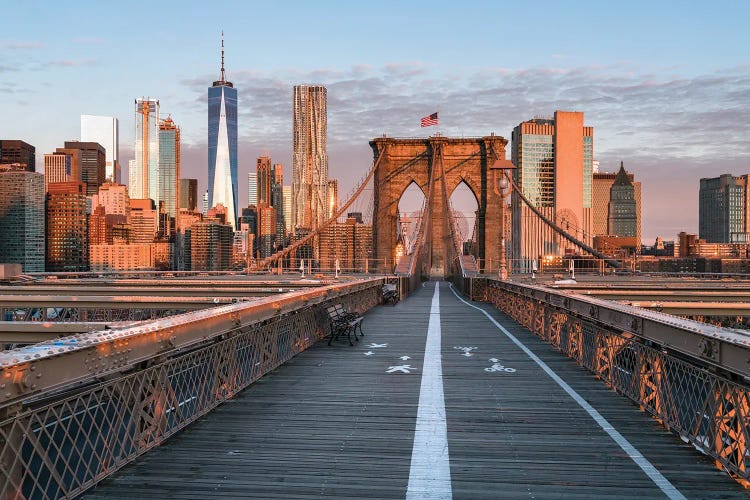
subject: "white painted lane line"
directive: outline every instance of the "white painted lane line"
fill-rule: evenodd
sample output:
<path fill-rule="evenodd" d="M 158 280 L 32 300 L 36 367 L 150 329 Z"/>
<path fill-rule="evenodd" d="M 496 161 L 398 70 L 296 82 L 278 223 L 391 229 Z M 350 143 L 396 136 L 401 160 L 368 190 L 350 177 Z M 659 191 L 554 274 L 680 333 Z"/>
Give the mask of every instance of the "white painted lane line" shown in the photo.
<path fill-rule="evenodd" d="M 442 375 L 440 309 L 439 304 L 439 282 L 436 283 L 431 306 L 427 338 L 425 348 L 418 410 L 409 479 L 406 495 L 406 500 L 429 499 L 452 499 L 452 493 L 445 407 Z"/>
<path fill-rule="evenodd" d="M 451 290 L 456 297 L 465 304 L 481 312 L 508 338 L 521 349 L 565 391 L 580 406 L 590 415 L 593 419 L 644 472 L 669 499 L 685 499 L 678 489 L 673 485 L 622 435 L 594 408 L 547 365 L 518 339 L 500 324 L 487 312 L 463 299 L 451 286 Z"/>

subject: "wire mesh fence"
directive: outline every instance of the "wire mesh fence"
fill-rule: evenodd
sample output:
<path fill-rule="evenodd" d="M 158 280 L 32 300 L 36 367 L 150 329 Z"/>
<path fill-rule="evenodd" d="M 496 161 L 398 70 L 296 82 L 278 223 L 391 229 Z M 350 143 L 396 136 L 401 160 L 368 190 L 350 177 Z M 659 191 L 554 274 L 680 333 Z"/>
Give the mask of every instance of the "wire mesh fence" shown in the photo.
<path fill-rule="evenodd" d="M 364 312 L 379 302 L 382 280 L 371 280 L 370 284 L 354 286 L 347 291 L 306 303 L 300 307 L 258 322 L 243 324 L 239 321 L 230 330 L 218 332 L 205 342 L 169 355 L 155 356 L 127 372 L 103 379 L 93 378 L 62 389 L 36 396 L 20 405 L 0 409 L 7 415 L 0 424 L 0 498 L 60 498 L 76 496 L 137 457 L 165 440 L 289 359 L 306 349 L 327 334 L 328 323 L 326 307 L 340 302 L 349 310 Z"/>
<path fill-rule="evenodd" d="M 750 389 L 747 385 L 723 377 L 699 361 L 676 355 L 657 345 L 644 341 L 632 332 L 610 329 L 580 317 L 565 309 L 515 292 L 496 280 L 474 280 L 471 287 L 472 297 L 487 301 L 525 327 L 592 372 L 615 391 L 629 398 L 660 421 L 664 426 L 715 460 L 718 467 L 726 471 L 746 487 L 750 486 Z"/>

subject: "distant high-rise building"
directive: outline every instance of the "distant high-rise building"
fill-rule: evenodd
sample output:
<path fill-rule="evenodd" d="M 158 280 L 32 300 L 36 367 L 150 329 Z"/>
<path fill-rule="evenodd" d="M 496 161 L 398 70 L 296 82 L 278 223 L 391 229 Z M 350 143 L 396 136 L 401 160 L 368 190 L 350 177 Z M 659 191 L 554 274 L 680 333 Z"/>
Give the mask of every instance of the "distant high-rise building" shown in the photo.
<path fill-rule="evenodd" d="M 699 237 L 709 243 L 750 243 L 750 211 L 748 205 L 750 198 L 750 174 L 735 177 L 730 174 L 725 174 L 718 177 L 700 179 L 699 200 Z"/>
<path fill-rule="evenodd" d="M 271 159 L 269 156 L 262 156 L 256 159 L 256 171 L 258 188 L 257 197 L 258 205 L 264 204 L 269 206 L 272 205 L 271 196 L 271 190 L 273 178 L 272 172 Z"/>
<path fill-rule="evenodd" d="M 285 225 L 285 230 L 287 234 L 292 232 L 292 186 L 290 185 L 285 185 L 282 187 L 283 203 L 283 213 Z"/>
<path fill-rule="evenodd" d="M 553 119 L 534 119 L 522 123 L 514 128 L 512 136 L 512 161 L 515 166 L 514 181 L 529 201 L 541 212 L 569 234 L 588 244 L 592 243 L 591 226 L 593 147 L 593 127 L 584 126 L 584 115 L 580 112 L 556 111 Z M 519 267 L 531 269 L 533 261 L 541 258 L 545 255 L 562 255 L 571 245 L 540 220 L 523 202 L 514 191 L 511 200 L 514 235 L 512 242 L 512 257 Z"/>
<path fill-rule="evenodd" d="M 221 58 L 221 68 L 220 79 L 208 88 L 208 178 L 209 206 L 223 204 L 227 209 L 227 218 L 232 228 L 236 228 L 238 209 L 238 168 L 237 141 L 238 133 L 237 92 L 232 83 L 226 80 L 224 64 L 224 40 L 222 31 Z"/>
<path fill-rule="evenodd" d="M 242 214 L 240 219 L 240 223 L 246 225 L 250 233 L 257 236 L 258 232 L 258 213 L 256 205 L 249 205 L 251 206 L 242 209 Z"/>
<path fill-rule="evenodd" d="M 206 191 L 203 196 L 202 205 L 202 209 L 201 213 L 205 216 L 207 214 L 209 207 L 209 193 L 210 192 Z"/>
<path fill-rule="evenodd" d="M 121 175 L 121 169 L 119 161 L 119 123 L 117 118 L 107 116 L 81 115 L 81 141 L 86 142 L 95 142 L 100 144 L 105 150 L 105 177 L 109 182 L 119 184 L 122 182 Z"/>
<path fill-rule="evenodd" d="M 45 272 L 45 195 L 44 174 L 21 170 L 15 171 L 0 172 L 0 236 L 0 263 L 20 263 L 24 272 Z"/>
<path fill-rule="evenodd" d="M 624 164 L 621 162 L 620 169 L 610 191 L 609 216 L 608 231 L 610 235 L 625 238 L 637 237 L 638 233 L 638 214 L 635 196 L 635 188 L 624 168 Z"/>
<path fill-rule="evenodd" d="M 159 200 L 159 100 L 143 97 L 135 100 L 135 160 L 130 164 L 129 173 L 129 191 L 132 199 L 152 199 L 158 208 Z"/>
<path fill-rule="evenodd" d="M 46 209 L 46 270 L 50 272 L 69 272 L 87 271 L 89 265 L 87 219 L 86 208 L 86 188 L 84 184 L 76 181 L 52 183 L 47 186 Z"/>
<path fill-rule="evenodd" d="M 366 260 L 371 259 L 373 254 L 372 225 L 362 223 L 355 218 L 350 217 L 344 222 L 335 222 L 331 224 L 322 231 L 320 246 L 320 264 L 323 268 L 334 269 L 337 261 L 341 269 L 357 271 L 364 271 L 366 267 Z"/>
<path fill-rule="evenodd" d="M 331 179 L 328 183 L 328 210 L 327 219 L 331 217 L 335 214 L 338 209 L 338 179 Z"/>
<path fill-rule="evenodd" d="M 58 151 L 57 152 L 44 155 L 44 166 L 45 170 L 44 174 L 45 186 L 45 191 L 51 183 L 55 183 L 76 181 L 74 173 L 74 163 L 77 164 L 77 155 L 75 159 L 73 155 Z"/>
<path fill-rule="evenodd" d="M 131 226 L 130 235 L 130 243 L 153 243 L 158 233 L 159 225 L 159 220 L 158 213 L 152 199 L 131 199 L 130 222 Z"/>
<path fill-rule="evenodd" d="M 19 164 L 21 168 L 32 173 L 36 171 L 35 160 L 35 147 L 21 140 L 12 140 L 2 139 L 0 142 L 0 164 Z"/>
<path fill-rule="evenodd" d="M 258 200 L 258 194 L 257 189 L 258 185 L 257 178 L 257 172 L 248 172 L 248 206 L 253 205 L 257 206 Z"/>
<path fill-rule="evenodd" d="M 611 190 L 618 173 L 608 173 L 599 171 L 593 174 L 592 189 L 592 232 L 594 236 L 599 236 L 614 235 L 610 232 L 609 223 L 609 212 L 611 196 Z M 642 187 L 641 182 L 635 180 L 632 173 L 627 173 L 628 180 L 633 184 L 636 207 L 636 215 L 637 219 L 636 236 L 637 245 L 641 245 L 641 197 Z"/>
<path fill-rule="evenodd" d="M 106 160 L 105 150 L 103 146 L 95 142 L 65 141 L 64 146 L 64 150 L 77 150 L 80 175 L 80 179 L 86 186 L 87 195 L 90 196 L 96 193 L 101 185 L 105 182 Z"/>
<path fill-rule="evenodd" d="M 233 233 L 232 226 L 211 219 L 194 223 L 190 230 L 191 269 L 195 271 L 214 271 L 229 270 L 231 263 L 233 240 Z"/>
<path fill-rule="evenodd" d="M 292 210 L 295 229 L 313 230 L 323 224 L 328 212 L 328 168 L 327 145 L 327 92 L 324 86 L 297 85 L 293 90 L 293 157 Z"/>
<path fill-rule="evenodd" d="M 275 238 L 276 250 L 283 248 L 285 244 L 286 227 L 283 208 L 283 168 L 281 163 L 275 163 L 272 168 L 271 205 L 275 208 L 276 224 L 276 229 Z"/>
<path fill-rule="evenodd" d="M 257 246 L 261 258 L 265 258 L 275 253 L 276 235 L 277 228 L 276 223 L 276 211 L 274 207 L 268 206 L 262 206 L 258 208 L 259 221 Z"/>
<path fill-rule="evenodd" d="M 180 182 L 179 196 L 180 200 L 179 207 L 181 209 L 186 209 L 190 211 L 197 211 L 197 179 L 182 178 Z"/>
<path fill-rule="evenodd" d="M 120 184 L 116 184 L 105 182 L 99 189 L 98 193 L 92 197 L 92 210 L 99 206 L 103 206 L 106 214 L 113 215 L 118 215 L 124 217 L 128 217 L 130 213 L 130 198 L 128 194 L 127 186 Z"/>
<path fill-rule="evenodd" d="M 177 218 L 178 204 L 180 189 L 180 128 L 176 126 L 170 116 L 165 119 L 160 121 L 159 129 L 159 200 L 163 203 L 164 211 L 169 217 Z"/>

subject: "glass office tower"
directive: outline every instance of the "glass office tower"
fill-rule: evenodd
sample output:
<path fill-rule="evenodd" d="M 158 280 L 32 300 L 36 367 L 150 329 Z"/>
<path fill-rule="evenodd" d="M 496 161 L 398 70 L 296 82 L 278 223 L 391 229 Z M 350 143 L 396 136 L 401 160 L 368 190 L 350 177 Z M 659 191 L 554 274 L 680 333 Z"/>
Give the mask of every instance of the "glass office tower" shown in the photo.
<path fill-rule="evenodd" d="M 220 80 L 214 81 L 212 86 L 208 88 L 208 202 L 210 208 L 220 203 L 227 207 L 227 221 L 236 230 L 237 218 L 238 194 L 238 170 L 237 139 L 238 135 L 237 92 L 232 83 L 225 79 L 223 32 L 222 34 L 222 51 L 221 74 Z"/>
<path fill-rule="evenodd" d="M 131 199 L 152 199 L 158 208 L 159 198 L 158 186 L 159 172 L 159 100 L 143 97 L 135 100 L 135 120 L 136 124 L 135 139 L 135 156 L 134 163 L 129 172 L 129 191 Z"/>

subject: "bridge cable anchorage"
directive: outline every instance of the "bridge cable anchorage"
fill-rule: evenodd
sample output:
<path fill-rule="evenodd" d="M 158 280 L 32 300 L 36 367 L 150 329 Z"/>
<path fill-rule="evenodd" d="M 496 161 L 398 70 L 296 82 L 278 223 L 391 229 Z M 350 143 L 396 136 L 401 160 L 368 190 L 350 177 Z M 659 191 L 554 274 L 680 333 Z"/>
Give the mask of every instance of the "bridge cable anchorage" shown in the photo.
<path fill-rule="evenodd" d="M 375 162 L 368 173 L 354 192 L 340 208 L 331 217 L 309 234 L 285 248 L 258 262 L 252 267 L 255 269 L 263 269 L 277 262 L 321 234 L 322 231 L 335 222 L 345 213 L 364 190 L 368 183 L 372 178 L 384 155 L 382 153 Z"/>
<path fill-rule="evenodd" d="M 683 500 L 687 498 L 645 457 L 603 416 L 539 357 L 520 340 L 503 326 L 485 310 L 464 300 L 456 291 L 453 286 L 448 284 L 455 297 L 466 305 L 480 312 L 512 342 L 519 348 L 537 365 L 591 417 L 602 430 L 612 438 L 615 442 L 627 455 L 653 482 L 667 497 L 673 500 Z"/>
<path fill-rule="evenodd" d="M 554 222 L 548 218 L 524 196 L 521 190 L 509 175 L 505 174 L 512 188 L 520 198 L 541 220 L 558 234 L 567 240 L 588 253 L 604 261 L 605 264 L 615 269 L 622 269 L 622 264 L 618 261 L 610 258 L 569 234 Z"/>

